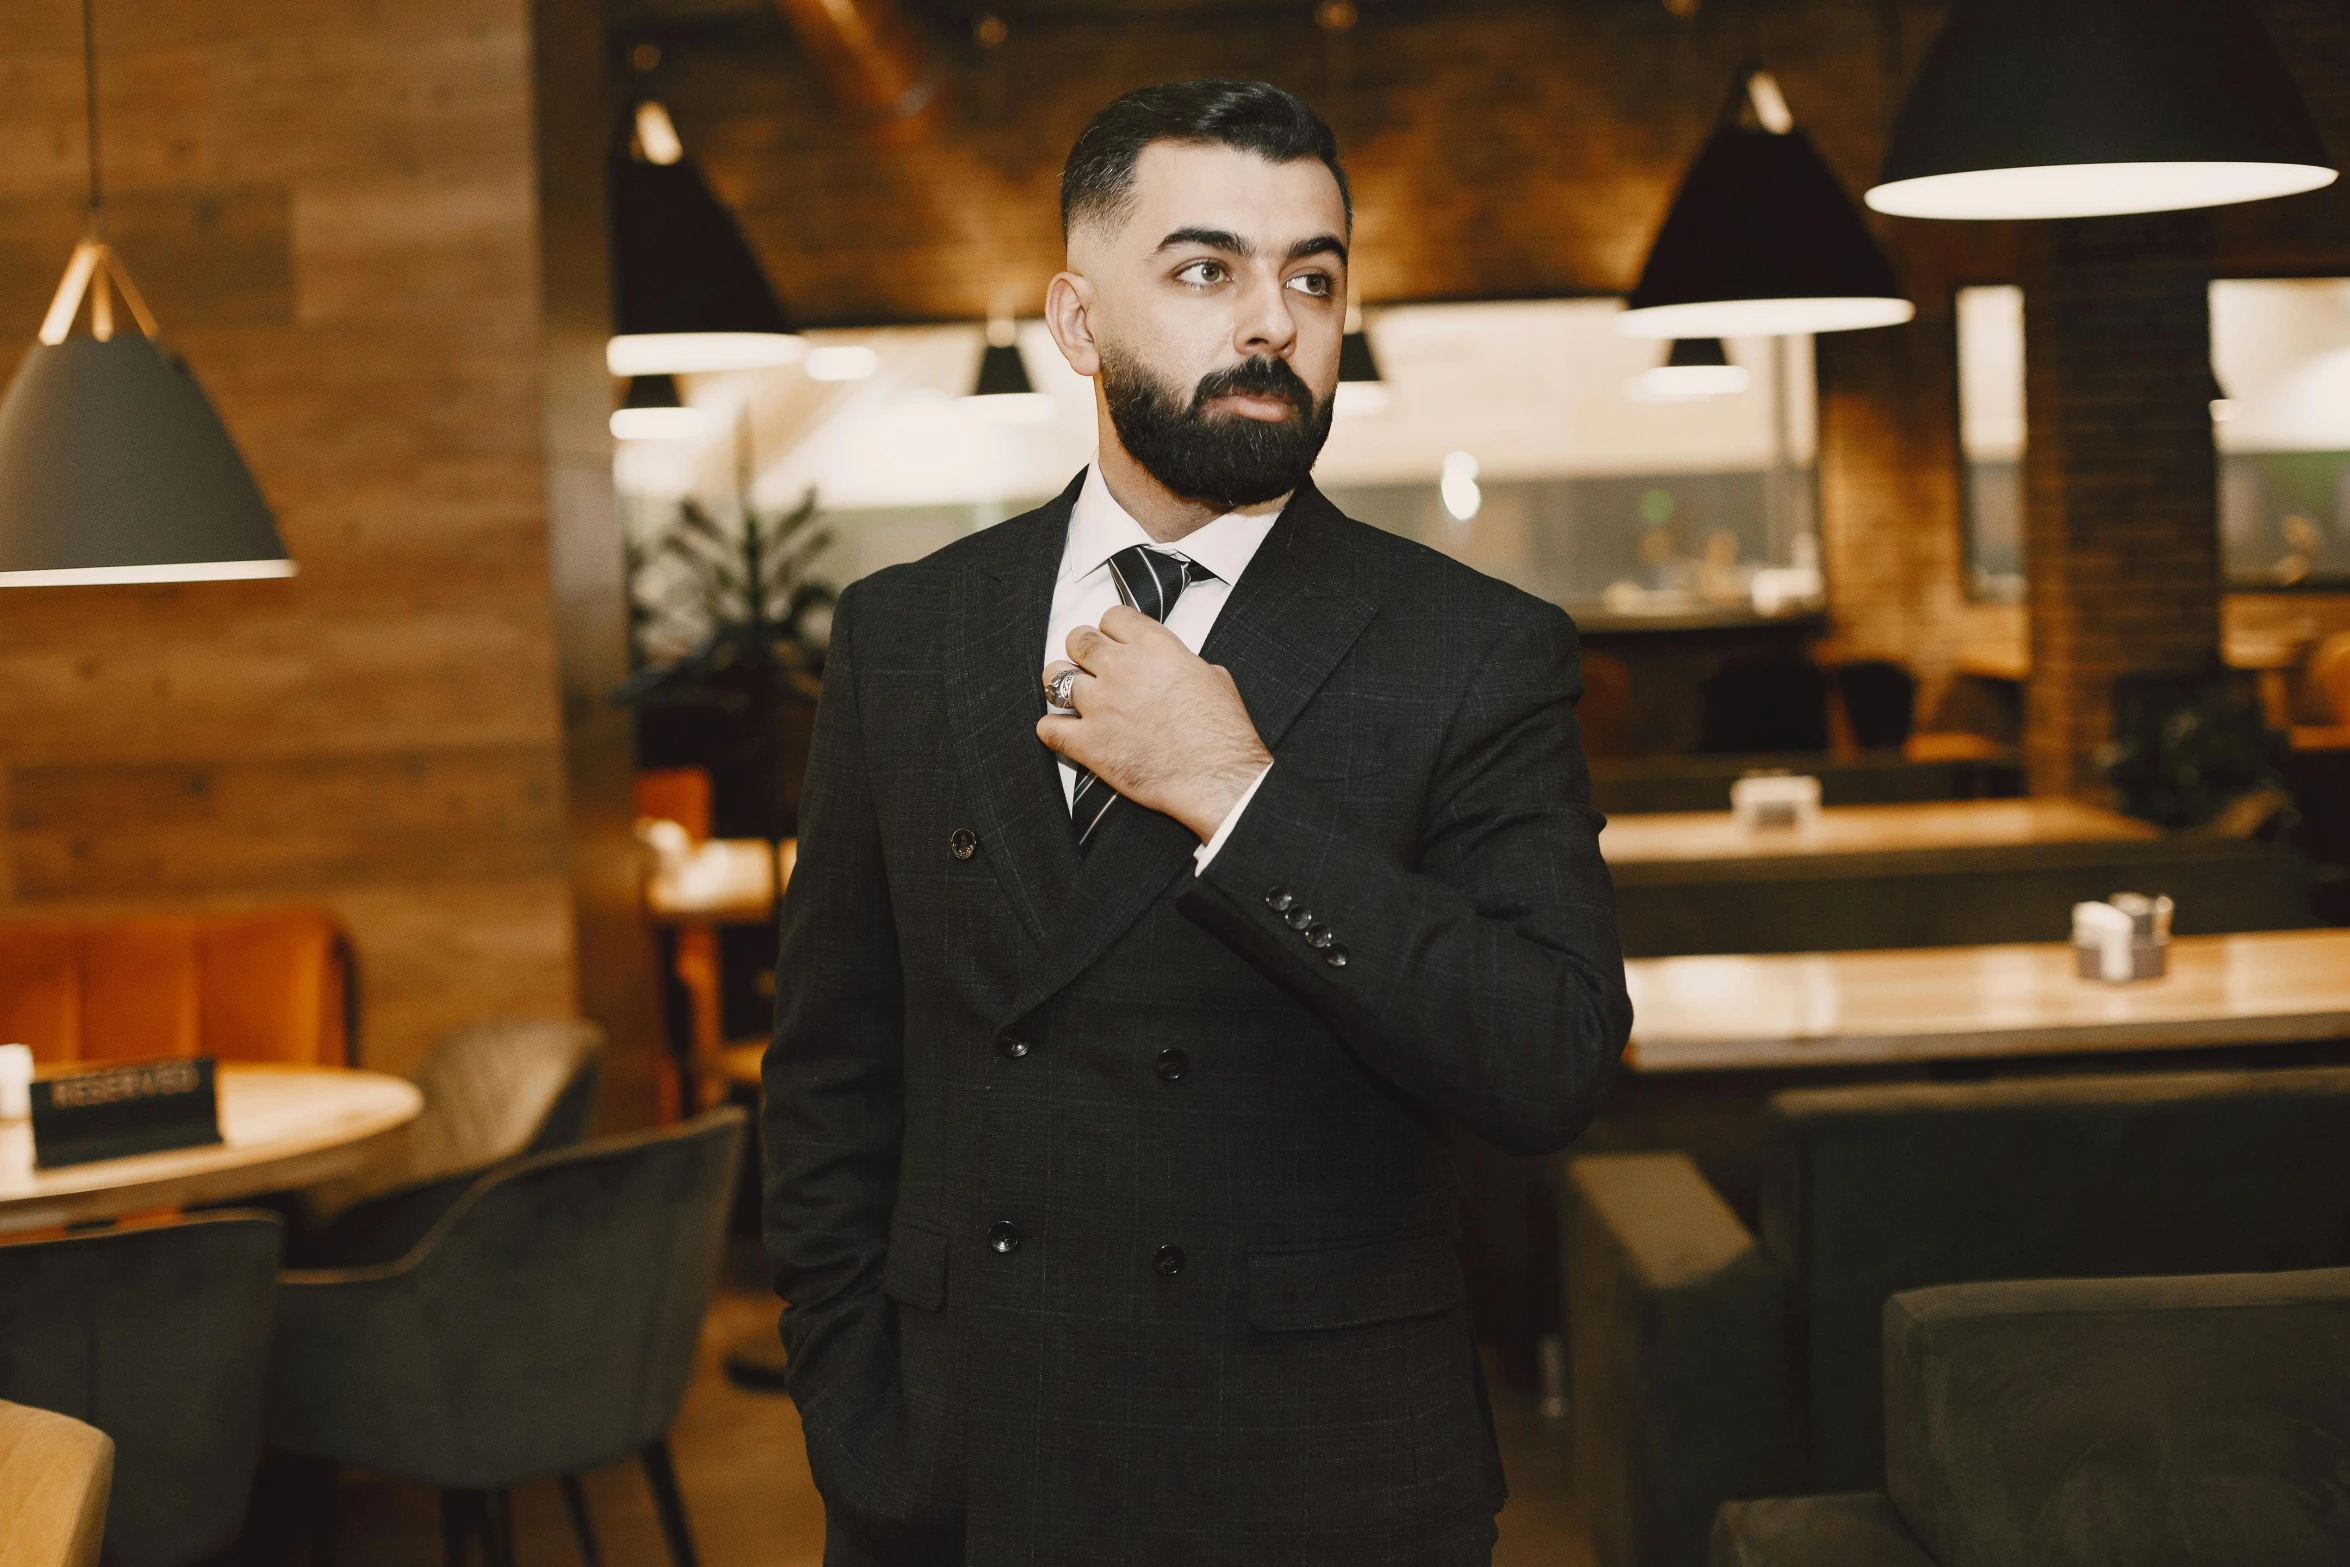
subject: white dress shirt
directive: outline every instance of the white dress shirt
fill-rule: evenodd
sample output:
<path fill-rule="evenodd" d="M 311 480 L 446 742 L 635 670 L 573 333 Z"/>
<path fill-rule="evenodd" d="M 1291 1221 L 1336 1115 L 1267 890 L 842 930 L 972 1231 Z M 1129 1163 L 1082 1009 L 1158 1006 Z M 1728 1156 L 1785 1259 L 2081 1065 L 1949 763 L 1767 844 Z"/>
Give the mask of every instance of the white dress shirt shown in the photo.
<path fill-rule="evenodd" d="M 1052 600 L 1042 670 L 1066 661 L 1066 639 L 1079 626 L 1097 626 L 1103 614 L 1121 602 L 1107 562 L 1120 550 L 1144 544 L 1190 561 L 1214 575 L 1188 584 L 1164 623 L 1196 655 L 1206 641 L 1233 588 L 1276 523 L 1282 507 L 1259 513 L 1227 513 L 1170 545 L 1159 545 L 1111 495 L 1096 463 L 1090 466 L 1073 510 Z M 1270 764 L 1258 774 L 1209 840 L 1195 854 L 1195 872 L 1203 870 L 1223 844 L 1269 770 Z M 1064 757 L 1058 767 L 1066 801 L 1073 801 L 1078 769 Z"/>

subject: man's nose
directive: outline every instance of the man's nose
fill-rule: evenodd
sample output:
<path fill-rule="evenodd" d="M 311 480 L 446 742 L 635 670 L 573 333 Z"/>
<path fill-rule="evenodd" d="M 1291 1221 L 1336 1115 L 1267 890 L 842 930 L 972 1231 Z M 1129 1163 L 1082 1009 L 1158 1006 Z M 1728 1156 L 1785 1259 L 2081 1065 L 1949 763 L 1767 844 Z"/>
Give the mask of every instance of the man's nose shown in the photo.
<path fill-rule="evenodd" d="M 1241 295 L 1239 314 L 1235 324 L 1235 346 L 1243 357 L 1286 357 L 1297 337 L 1297 327 L 1289 307 L 1287 291 L 1278 277 L 1254 279 Z"/>

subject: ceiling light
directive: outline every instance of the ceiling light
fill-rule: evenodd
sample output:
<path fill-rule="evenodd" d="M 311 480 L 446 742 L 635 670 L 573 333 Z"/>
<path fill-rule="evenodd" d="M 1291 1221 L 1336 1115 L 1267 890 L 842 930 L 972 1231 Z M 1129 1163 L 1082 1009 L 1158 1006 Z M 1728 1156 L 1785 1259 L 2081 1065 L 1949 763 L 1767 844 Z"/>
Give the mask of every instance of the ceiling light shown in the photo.
<path fill-rule="evenodd" d="M 2226 205 L 2316 189 L 2338 177 L 2291 77 L 2250 6 L 2224 0 L 1958 0 L 1917 76 L 1890 140 L 1880 182 L 1865 198 L 1878 211 L 1910 217 L 1985 220 L 2105 216 Z"/>
<path fill-rule="evenodd" d="M 1466 451 L 1455 451 L 1446 455 L 1440 468 L 1439 494 L 1444 508 L 1455 521 L 1465 523 L 1473 519 L 1481 508 L 1482 494 L 1477 482 L 1480 466 L 1476 458 Z"/>
<path fill-rule="evenodd" d="M 611 415 L 610 430 L 615 439 L 631 441 L 688 439 L 705 435 L 711 426 L 707 411 L 682 404 L 672 375 L 650 374 L 632 378 L 624 404 Z"/>
<path fill-rule="evenodd" d="M 1035 391 L 1018 348 L 1016 326 L 1008 317 L 991 318 L 969 405 L 989 422 L 1015 423 L 1042 422 L 1058 417 L 1058 399 Z"/>
<path fill-rule="evenodd" d="M 618 378 L 652 374 L 699 374 L 767 368 L 798 363 L 807 356 L 807 346 L 802 338 L 761 333 L 683 332 L 617 336 L 607 343 L 608 372 Z"/>
<path fill-rule="evenodd" d="M 647 98 L 630 107 L 609 165 L 615 334 L 607 348 L 607 367 L 617 376 L 752 369 L 798 361 L 807 347 L 792 331 L 780 302 L 733 216 L 716 200 L 692 158 L 686 157 L 665 109 Z"/>
<path fill-rule="evenodd" d="M 879 356 L 872 348 L 861 345 L 842 345 L 811 348 L 804 362 L 804 370 L 810 379 L 821 381 L 850 381 L 870 378 L 879 368 Z"/>
<path fill-rule="evenodd" d="M 1664 362 L 1634 378 L 1628 390 L 1636 401 L 1653 402 L 1685 401 L 1744 392 L 1750 384 L 1750 374 L 1744 367 L 1730 363 L 1720 338 L 1675 339 Z"/>
<path fill-rule="evenodd" d="M 86 0 L 83 15 L 90 132 L 88 237 L 76 246 L 37 337 L 0 402 L 0 586 L 211 581 L 292 576 L 295 572 L 267 505 L 240 453 L 184 361 L 161 346 L 157 322 L 105 238 L 98 152 L 94 33 Z M 87 330 L 74 330 L 87 307 Z"/>
<path fill-rule="evenodd" d="M 1806 334 L 1899 324 L 1915 314 L 1859 210 L 1789 113 L 1774 80 L 1765 72 L 1751 71 L 1682 182 L 1619 324 L 1630 335 L 1667 339 Z"/>
<path fill-rule="evenodd" d="M 646 162 L 663 166 L 675 164 L 683 158 L 682 143 L 664 106 L 656 100 L 646 99 L 637 104 L 634 113 L 635 142 Z"/>
<path fill-rule="evenodd" d="M 1342 417 L 1378 414 L 1390 406 L 1390 397 L 1358 307 L 1349 307 L 1342 338 L 1333 413 Z"/>

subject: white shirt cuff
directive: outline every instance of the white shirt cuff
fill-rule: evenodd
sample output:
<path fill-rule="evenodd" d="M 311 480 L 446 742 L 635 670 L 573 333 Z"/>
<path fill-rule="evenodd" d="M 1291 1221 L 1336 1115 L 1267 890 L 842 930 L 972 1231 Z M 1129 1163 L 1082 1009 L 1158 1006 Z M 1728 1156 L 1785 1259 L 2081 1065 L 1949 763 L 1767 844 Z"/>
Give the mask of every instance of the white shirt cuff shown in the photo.
<path fill-rule="evenodd" d="M 1204 871 L 1229 837 L 1273 765 L 1270 761 L 1252 781 L 1227 814 L 1210 839 L 1195 851 L 1195 877 Z"/>

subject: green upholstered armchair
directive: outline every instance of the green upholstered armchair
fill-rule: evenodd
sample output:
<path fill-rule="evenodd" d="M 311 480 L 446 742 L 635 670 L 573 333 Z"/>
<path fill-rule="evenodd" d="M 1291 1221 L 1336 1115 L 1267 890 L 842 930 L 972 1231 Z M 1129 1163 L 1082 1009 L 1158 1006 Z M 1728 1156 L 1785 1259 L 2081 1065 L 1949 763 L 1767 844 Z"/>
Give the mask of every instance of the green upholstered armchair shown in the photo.
<path fill-rule="evenodd" d="M 1727 1503 L 1712 1530 L 1710 1567 L 2096 1567 L 2150 1562 L 2186 1567 L 2335 1567 L 2350 1557 L 2350 1268 L 2293 1273 L 1968 1284 L 1907 1292 L 1888 1302 L 1884 1315 L 1886 1492 Z"/>
<path fill-rule="evenodd" d="M 221 1212 L 176 1223 L 0 1246 L 0 1398 L 73 1417 L 105 1433 L 115 1445 L 111 1498 L 107 1506 L 103 1558 L 108 1567 L 183 1567 L 223 1552 L 239 1535 L 261 1450 L 263 1397 L 280 1256 L 281 1224 L 273 1214 Z"/>
<path fill-rule="evenodd" d="M 642 1459 L 679 1567 L 693 1560 L 665 1443 L 691 1375 L 700 1326 L 718 1274 L 727 1212 L 747 1116 L 726 1107 L 677 1128 L 604 1139 L 518 1161 L 481 1178 L 408 1254 L 388 1265 L 284 1275 L 269 1388 L 266 1439 L 280 1453 L 329 1465 L 357 1466 L 442 1489 L 453 1538 L 466 1526 L 489 1535 L 491 1560 L 511 1560 L 505 1492 L 523 1481 L 576 1474 L 633 1455 Z M 577 1486 L 565 1487 L 585 1533 Z"/>
<path fill-rule="evenodd" d="M 1789 1091 L 1769 1101 L 1759 1235 L 1750 1231 L 1686 1157 L 1669 1153 L 1575 1159 L 1567 1176 L 1565 1269 L 1577 1478 L 1603 1567 L 1691 1567 L 1704 1560 L 1714 1512 L 1724 1500 L 1875 1488 L 1885 1478 L 1878 1314 L 1900 1290 L 1977 1280 L 2285 1270 L 2350 1264 L 2350 1182 L 2341 1178 L 2350 1138 L 2350 1068 L 2068 1077 Z"/>
<path fill-rule="evenodd" d="M 393 1156 L 350 1177 L 304 1193 L 299 1228 L 288 1244 L 288 1263 L 301 1268 L 341 1267 L 392 1261 L 408 1251 L 480 1176 L 504 1160 L 575 1144 L 586 1133 L 593 1116 L 604 1048 L 604 1032 L 593 1023 L 564 1017 L 489 1020 L 453 1030 L 438 1040 L 415 1077 L 426 1103 Z"/>

